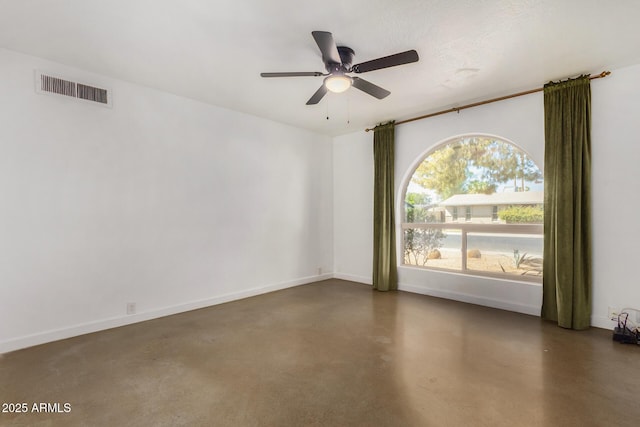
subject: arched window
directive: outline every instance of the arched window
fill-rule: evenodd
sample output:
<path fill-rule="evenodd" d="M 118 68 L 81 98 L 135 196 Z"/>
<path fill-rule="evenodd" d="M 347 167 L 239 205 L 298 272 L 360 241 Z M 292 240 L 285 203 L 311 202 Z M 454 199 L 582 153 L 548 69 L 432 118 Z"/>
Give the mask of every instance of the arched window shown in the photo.
<path fill-rule="evenodd" d="M 541 281 L 543 249 L 543 177 L 541 171 L 525 152 L 510 142 L 494 137 L 478 135 L 460 137 L 444 142 L 428 153 L 417 166 L 405 184 L 403 193 L 402 254 L 402 265 L 480 275 L 517 278 L 522 280 Z"/>

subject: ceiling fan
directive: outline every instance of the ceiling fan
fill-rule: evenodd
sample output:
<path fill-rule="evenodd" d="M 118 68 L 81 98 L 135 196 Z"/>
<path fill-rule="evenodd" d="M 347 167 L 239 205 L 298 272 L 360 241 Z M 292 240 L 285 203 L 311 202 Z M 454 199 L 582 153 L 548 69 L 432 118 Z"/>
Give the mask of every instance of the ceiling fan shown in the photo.
<path fill-rule="evenodd" d="M 322 57 L 327 73 L 317 72 L 277 72 L 261 73 L 261 77 L 300 77 L 309 76 L 314 77 L 325 76 L 323 84 L 306 103 L 306 105 L 313 105 L 318 103 L 325 95 L 329 91 L 336 93 L 344 92 L 351 86 L 379 99 L 385 98 L 390 92 L 376 85 L 356 76 L 352 77 L 346 74 L 351 73 L 357 74 L 419 61 L 418 55 L 415 49 L 379 58 L 354 65 L 352 63 L 354 52 L 351 48 L 344 46 L 337 46 L 330 32 L 320 31 L 313 31 L 312 35 L 322 53 Z"/>

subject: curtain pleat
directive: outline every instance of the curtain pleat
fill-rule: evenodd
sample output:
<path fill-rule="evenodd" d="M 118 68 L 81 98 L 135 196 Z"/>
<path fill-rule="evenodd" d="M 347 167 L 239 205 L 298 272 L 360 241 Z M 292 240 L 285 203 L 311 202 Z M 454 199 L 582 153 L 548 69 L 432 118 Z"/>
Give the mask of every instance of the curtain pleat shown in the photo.
<path fill-rule="evenodd" d="M 585 329 L 590 327 L 592 282 L 591 263 L 592 244 L 591 231 L 591 148 L 590 79 L 586 76 L 559 83 L 550 83 L 544 86 L 545 142 L 545 158 L 544 175 L 545 181 L 543 295 L 542 318 L 557 322 L 560 327 L 575 329 Z"/>
<path fill-rule="evenodd" d="M 394 122 L 377 126 L 374 130 L 374 208 L 373 221 L 374 225 L 373 260 L 373 288 L 382 291 L 397 290 L 397 277 L 394 206 L 394 147 L 395 125 Z"/>

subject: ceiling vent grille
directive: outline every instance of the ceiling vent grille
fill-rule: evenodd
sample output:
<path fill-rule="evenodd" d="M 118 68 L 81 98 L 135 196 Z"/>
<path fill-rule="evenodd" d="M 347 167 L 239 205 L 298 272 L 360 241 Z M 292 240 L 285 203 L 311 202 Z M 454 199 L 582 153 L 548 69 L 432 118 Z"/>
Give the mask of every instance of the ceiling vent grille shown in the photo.
<path fill-rule="evenodd" d="M 105 106 L 111 107 L 112 103 L 112 95 L 109 89 L 102 88 L 61 78 L 44 72 L 36 71 L 36 89 L 37 93 L 62 95 L 99 104 Z"/>

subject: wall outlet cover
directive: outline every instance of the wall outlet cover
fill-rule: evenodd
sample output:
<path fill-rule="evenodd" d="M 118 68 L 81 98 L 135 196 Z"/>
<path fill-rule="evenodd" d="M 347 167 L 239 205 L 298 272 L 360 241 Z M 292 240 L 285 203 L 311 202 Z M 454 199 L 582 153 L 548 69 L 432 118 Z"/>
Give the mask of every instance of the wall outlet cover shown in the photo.
<path fill-rule="evenodd" d="M 136 313 L 136 304 L 135 302 L 131 302 L 126 304 L 126 314 L 130 315 Z"/>

